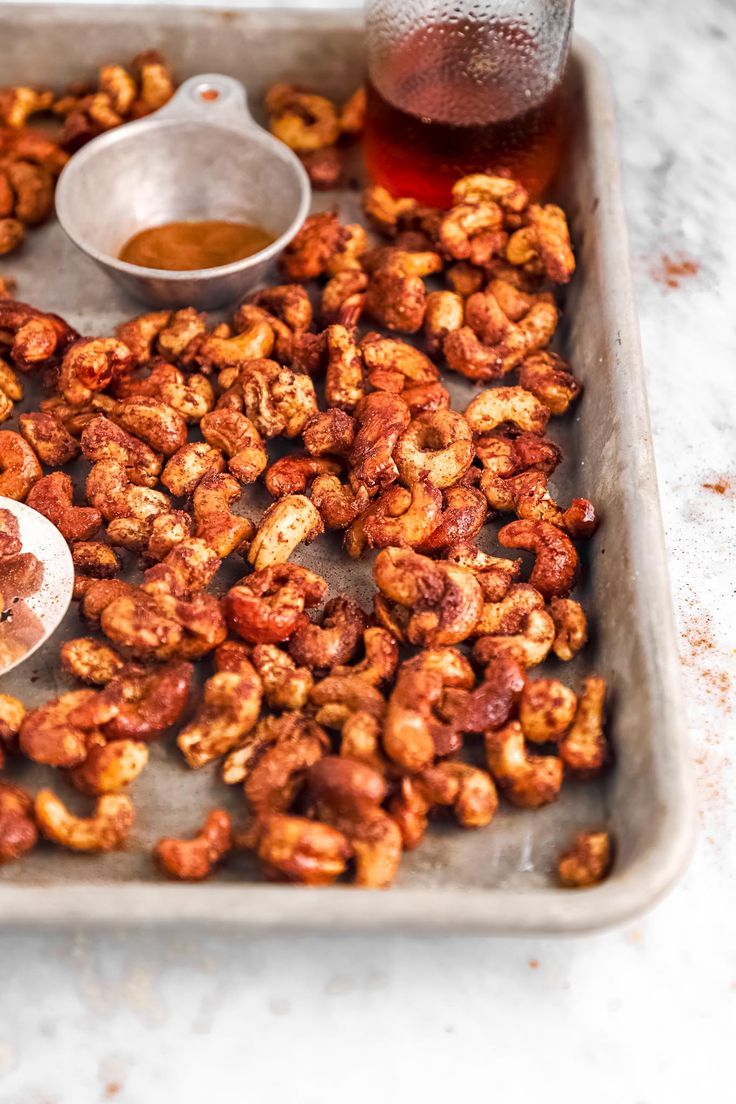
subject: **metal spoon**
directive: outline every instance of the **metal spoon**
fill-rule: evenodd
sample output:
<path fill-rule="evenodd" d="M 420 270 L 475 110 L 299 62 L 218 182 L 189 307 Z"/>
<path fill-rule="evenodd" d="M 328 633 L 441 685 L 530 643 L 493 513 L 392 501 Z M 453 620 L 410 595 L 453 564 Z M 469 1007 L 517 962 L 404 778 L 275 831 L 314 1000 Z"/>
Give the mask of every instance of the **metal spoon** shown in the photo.
<path fill-rule="evenodd" d="M 22 598 L 11 593 L 12 586 L 3 591 L 1 568 L 0 576 L 0 676 L 4 674 L 29 658 L 49 637 L 61 622 L 71 602 L 74 578 L 74 567 L 68 545 L 56 527 L 39 512 L 15 500 L 0 497 L 0 509 L 9 511 L 19 522 L 19 534 L 23 553 L 32 553 L 43 566 L 43 574 L 38 588 L 34 593 Z"/>

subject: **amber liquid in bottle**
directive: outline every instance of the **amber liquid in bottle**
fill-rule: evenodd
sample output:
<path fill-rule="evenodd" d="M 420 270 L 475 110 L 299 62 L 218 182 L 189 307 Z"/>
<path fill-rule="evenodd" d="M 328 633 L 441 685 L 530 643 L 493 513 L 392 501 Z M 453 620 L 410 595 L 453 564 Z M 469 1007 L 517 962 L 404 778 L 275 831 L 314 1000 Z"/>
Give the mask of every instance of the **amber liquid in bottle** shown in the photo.
<path fill-rule="evenodd" d="M 389 62 L 388 82 L 393 91 L 390 102 L 369 80 L 364 150 L 368 173 L 374 182 L 384 185 L 393 195 L 411 196 L 433 206 L 448 206 L 453 182 L 467 173 L 489 171 L 518 177 L 535 197 L 545 192 L 559 164 L 564 138 L 564 96 L 560 80 L 539 99 L 529 92 L 529 76 L 536 64 L 532 41 L 517 24 L 495 24 L 493 40 L 502 59 L 495 65 L 493 53 L 484 46 L 476 73 L 452 60 L 463 49 L 466 57 L 476 37 L 488 42 L 488 25 L 467 24 L 462 34 L 439 23 L 414 34 L 396 48 Z"/>

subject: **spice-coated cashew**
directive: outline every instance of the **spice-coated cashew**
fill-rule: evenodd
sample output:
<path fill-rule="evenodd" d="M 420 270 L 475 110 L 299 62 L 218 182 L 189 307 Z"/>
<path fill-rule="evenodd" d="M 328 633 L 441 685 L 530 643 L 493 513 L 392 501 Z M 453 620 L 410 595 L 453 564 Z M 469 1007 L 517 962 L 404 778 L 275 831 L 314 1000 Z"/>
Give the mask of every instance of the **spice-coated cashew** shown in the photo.
<path fill-rule="evenodd" d="M 511 721 L 502 728 L 485 732 L 485 747 L 488 766 L 492 776 L 511 804 L 526 808 L 536 808 L 556 800 L 562 783 L 563 773 L 563 762 L 555 756 L 540 756 L 527 751 L 521 726 L 518 721 Z"/>
<path fill-rule="evenodd" d="M 308 543 L 324 532 L 324 524 L 318 510 L 309 499 L 302 495 L 286 495 L 273 504 L 263 515 L 248 552 L 248 559 L 256 571 L 286 562 L 300 543 Z"/>
<path fill-rule="evenodd" d="M 103 852 L 121 848 L 126 840 L 134 822 L 134 808 L 130 798 L 122 794 L 104 794 L 97 799 L 93 815 L 88 818 L 77 817 L 69 811 L 59 797 L 50 790 L 44 789 L 37 793 L 34 806 L 36 820 L 44 837 L 68 849 L 85 852 Z"/>
<path fill-rule="evenodd" d="M 166 874 L 174 879 L 186 881 L 200 881 L 207 877 L 232 848 L 232 835 L 231 818 L 225 810 L 215 809 L 209 813 L 200 831 L 192 839 L 163 838 L 156 845 L 153 853 L 155 861 Z"/>

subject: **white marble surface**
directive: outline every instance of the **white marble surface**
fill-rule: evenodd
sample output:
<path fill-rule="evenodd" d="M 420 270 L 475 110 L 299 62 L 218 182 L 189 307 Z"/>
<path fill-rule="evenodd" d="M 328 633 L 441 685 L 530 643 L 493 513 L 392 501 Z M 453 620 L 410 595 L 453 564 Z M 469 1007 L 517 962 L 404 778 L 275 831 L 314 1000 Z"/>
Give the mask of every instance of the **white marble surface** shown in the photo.
<path fill-rule="evenodd" d="M 59 936 L 15 934 L 0 937 L 0 1101 L 4 1104 L 86 1104 L 113 1099 L 123 1104 L 234 1102 L 330 1104 L 334 1101 L 492 1099 L 521 1104 L 540 1096 L 556 1104 L 677 1104 L 732 1097 L 736 1016 L 736 786 L 733 684 L 736 679 L 733 545 L 736 538 L 736 336 L 733 319 L 736 260 L 736 168 L 734 134 L 736 10 L 732 0 L 578 0 L 577 24 L 610 61 L 619 107 L 627 205 L 676 612 L 682 639 L 683 671 L 701 811 L 701 832 L 694 860 L 684 880 L 652 914 L 621 931 L 568 941 L 357 939 L 257 939 L 143 935 L 137 932 Z M 696 261 L 700 271 L 669 288 L 661 280 L 662 255 Z M 725 485 L 722 495 L 703 484 Z"/>

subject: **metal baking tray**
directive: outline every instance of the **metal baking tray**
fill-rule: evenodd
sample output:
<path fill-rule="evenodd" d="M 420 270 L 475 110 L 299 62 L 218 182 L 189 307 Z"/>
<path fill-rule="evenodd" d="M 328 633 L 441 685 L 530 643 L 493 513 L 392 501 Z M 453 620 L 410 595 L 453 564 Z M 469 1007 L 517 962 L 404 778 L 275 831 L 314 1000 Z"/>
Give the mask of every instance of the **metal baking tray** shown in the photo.
<path fill-rule="evenodd" d="M 553 420 L 551 431 L 566 455 L 553 483 L 559 495 L 584 494 L 601 507 L 603 526 L 584 551 L 584 579 L 578 593 L 592 621 L 592 643 L 572 665 L 550 664 L 574 685 L 591 668 L 610 680 L 610 730 L 616 757 L 614 769 L 595 783 L 566 782 L 559 802 L 534 813 L 503 807 L 489 830 L 468 833 L 439 823 L 419 850 L 405 855 L 396 884 L 386 893 L 365 893 L 346 886 L 317 890 L 265 884 L 248 855 L 239 856 L 207 884 L 191 886 L 163 882 L 150 861 L 150 847 L 164 833 L 185 834 L 199 825 L 204 809 L 224 802 L 216 765 L 195 774 L 185 767 L 172 739 L 152 747 L 152 763 L 134 787 L 138 819 L 127 851 L 96 857 L 74 855 L 47 844 L 0 871 L 0 920 L 30 925 L 129 921 L 141 924 L 196 922 L 247 929 L 435 931 L 529 934 L 589 931 L 619 922 L 655 903 L 683 870 L 692 844 L 694 817 L 677 655 L 636 314 L 633 302 L 610 87 L 603 64 L 593 48 L 579 40 L 574 44 L 570 77 L 577 111 L 556 197 L 570 215 L 579 269 L 565 296 L 558 345 L 586 387 L 573 418 Z M 0 85 L 14 82 L 62 85 L 94 73 L 99 63 L 127 59 L 148 46 L 163 49 L 181 78 L 216 69 L 244 81 L 256 112 L 266 86 L 278 79 L 299 81 L 340 97 L 352 92 L 363 69 L 361 11 L 251 7 L 236 12 L 168 8 L 25 5 L 0 7 Z M 34 232 L 22 254 L 0 261 L 0 272 L 18 277 L 19 297 L 66 316 L 81 333 L 102 334 L 141 309 L 67 241 L 56 223 Z M 558 889 L 550 875 L 557 852 L 576 830 L 595 825 L 609 826 L 616 840 L 615 870 L 603 885 L 583 892 Z M 5 678 L 3 689 L 36 704 L 69 687 L 57 668 L 58 645 L 80 631 L 74 613 L 41 653 Z M 297 558 L 327 575 L 333 588 L 365 595 L 370 591 L 370 564 L 347 564 L 336 543 L 322 538 Z M 80 799 L 46 768 L 20 763 L 15 775 L 33 788 L 51 781 L 73 804 Z M 318 195 L 316 207 L 339 202 L 348 217 L 357 208 L 357 192 Z M 456 405 L 463 407 L 472 393 L 470 383 L 450 377 Z M 245 513 L 265 501 L 250 487 L 242 498 Z M 229 791 L 224 798 L 236 808 L 243 796 Z M 494 527 L 488 526 L 486 547 L 494 546 Z"/>

